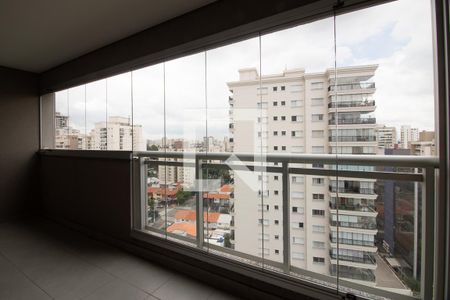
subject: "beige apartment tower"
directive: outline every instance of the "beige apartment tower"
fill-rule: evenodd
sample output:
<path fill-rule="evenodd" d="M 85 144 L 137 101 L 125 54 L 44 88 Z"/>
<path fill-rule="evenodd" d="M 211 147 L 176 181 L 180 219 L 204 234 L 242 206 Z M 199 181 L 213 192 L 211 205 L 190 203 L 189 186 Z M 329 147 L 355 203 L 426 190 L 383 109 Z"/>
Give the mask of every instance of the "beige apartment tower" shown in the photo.
<path fill-rule="evenodd" d="M 254 181 L 235 171 L 235 180 L 233 220 L 234 250 L 258 256 L 263 256 L 266 261 L 283 262 L 283 239 L 288 238 L 290 242 L 290 257 L 292 266 L 323 274 L 336 276 L 338 254 L 340 277 L 375 286 L 376 254 L 375 237 L 377 233 L 376 220 L 377 213 L 374 209 L 376 195 L 374 189 L 375 180 L 352 178 L 334 178 L 323 176 L 290 175 L 289 184 L 290 237 L 283 237 L 282 203 L 282 185 L 281 174 L 273 173 L 254 174 Z M 332 68 L 319 73 L 307 73 L 302 69 L 285 70 L 282 74 L 260 76 L 255 68 L 239 70 L 239 81 L 227 83 L 230 91 L 230 145 L 234 152 L 341 154 L 376 154 L 377 148 L 374 92 L 376 86 L 372 81 L 377 65 L 338 68 L 336 73 Z M 371 171 L 372 167 L 356 166 L 340 166 L 339 169 Z M 332 166 L 314 165 L 320 168 L 332 168 Z M 337 204 L 339 204 L 339 219 L 337 215 Z M 339 237 L 336 231 L 339 224 Z"/>

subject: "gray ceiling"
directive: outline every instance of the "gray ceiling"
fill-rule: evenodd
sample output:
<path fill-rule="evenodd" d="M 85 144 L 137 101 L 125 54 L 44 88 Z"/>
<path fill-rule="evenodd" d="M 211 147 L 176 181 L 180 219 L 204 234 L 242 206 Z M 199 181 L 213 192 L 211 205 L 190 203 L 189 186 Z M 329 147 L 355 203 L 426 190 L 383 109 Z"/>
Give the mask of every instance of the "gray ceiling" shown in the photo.
<path fill-rule="evenodd" d="M 65 62 L 160 23 L 198 8 L 214 1 L 215 0 L 32 0 L 0 0 L 0 66 L 2 66 L 35 72 L 42 72 Z"/>

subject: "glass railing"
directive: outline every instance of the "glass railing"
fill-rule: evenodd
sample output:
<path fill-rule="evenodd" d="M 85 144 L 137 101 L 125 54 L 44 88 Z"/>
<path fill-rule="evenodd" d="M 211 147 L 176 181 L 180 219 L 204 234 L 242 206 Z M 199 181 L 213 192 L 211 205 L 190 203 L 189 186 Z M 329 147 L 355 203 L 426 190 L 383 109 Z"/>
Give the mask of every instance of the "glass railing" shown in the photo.
<path fill-rule="evenodd" d="M 367 89 L 371 89 L 375 88 L 375 83 L 371 82 L 366 82 L 364 83 L 351 83 L 345 84 L 331 85 L 328 87 L 328 91 L 335 91 L 354 90 Z"/>
<path fill-rule="evenodd" d="M 364 269 L 346 266 L 339 266 L 339 267 L 333 264 L 332 266 L 331 264 L 330 271 L 331 275 L 338 275 L 338 271 L 339 273 L 339 277 L 343 277 L 343 278 L 356 280 L 363 281 L 375 282 L 376 278 L 374 273 L 372 270 L 368 269 Z"/>
<path fill-rule="evenodd" d="M 329 141 L 332 142 L 337 142 L 335 141 L 342 142 L 375 142 L 376 140 L 376 136 L 329 136 Z"/>
<path fill-rule="evenodd" d="M 342 203 L 338 205 L 335 203 L 330 201 L 329 204 L 330 209 L 336 210 L 335 209 L 352 211 L 367 212 L 372 212 L 370 213 L 376 212 L 376 208 L 374 205 L 354 204 L 350 204 Z"/>
<path fill-rule="evenodd" d="M 375 193 L 374 189 L 370 188 L 362 188 L 358 186 L 341 187 L 337 188 L 336 186 L 331 186 L 330 184 L 329 189 L 329 191 L 334 193 L 338 192 L 339 193 L 343 193 L 362 194 L 366 194 L 370 195 L 375 194 Z"/>
<path fill-rule="evenodd" d="M 329 125 L 336 125 L 355 124 L 376 124 L 376 118 L 349 118 L 347 119 L 329 119 Z"/>
<path fill-rule="evenodd" d="M 375 106 L 375 100 L 370 100 L 372 101 L 336 101 L 338 102 L 333 101 L 328 103 L 328 108 L 343 108 L 362 107 L 371 107 Z"/>
<path fill-rule="evenodd" d="M 374 265 L 376 264 L 376 260 L 374 256 L 374 255 L 365 253 L 363 256 L 358 256 L 342 255 L 342 254 L 338 256 L 337 254 L 330 250 L 329 255 L 330 253 L 330 258 L 335 260 L 339 259 L 340 261 L 355 262 L 355 263 L 370 264 Z"/>
<path fill-rule="evenodd" d="M 335 243 L 343 244 L 348 245 L 360 246 L 373 247 L 375 246 L 375 241 L 365 240 L 352 239 L 344 238 L 337 238 L 333 236 L 330 233 L 330 242 Z"/>
<path fill-rule="evenodd" d="M 347 228 L 364 229 L 371 230 L 375 230 L 377 229 L 377 225 L 375 220 L 371 221 L 367 220 L 358 220 L 358 222 L 350 222 L 330 220 L 330 226 L 337 226 Z"/>
<path fill-rule="evenodd" d="M 376 282 L 379 257 L 388 255 L 379 236 L 378 219 L 384 222 L 384 236 L 388 236 L 390 228 L 399 228 L 391 234 L 408 243 L 414 235 L 414 208 L 408 203 L 414 203 L 414 194 L 405 193 L 416 183 L 420 185 L 424 182 L 430 186 L 433 181 L 437 160 L 430 157 L 353 155 L 269 154 L 261 155 L 245 153 L 200 153 L 148 151 L 134 153 L 136 160 L 134 172 L 140 175 L 142 179 L 134 195 L 139 195 L 134 203 L 135 228 L 158 238 L 205 250 L 212 257 L 221 256 L 260 268 L 264 267 L 268 272 L 288 274 L 294 279 L 312 281 L 316 284 L 332 286 L 336 283 L 337 270 L 333 270 L 329 259 L 374 265 L 375 271 L 358 268 L 351 271 L 340 266 L 339 277 L 363 281 Z M 383 195 L 384 199 L 376 202 L 377 207 L 382 200 L 384 206 L 381 211 L 373 205 L 341 204 L 337 207 L 330 201 L 317 202 L 309 192 L 304 194 L 302 187 L 312 181 L 311 177 L 319 177 L 332 180 L 376 183 L 373 187 L 350 186 L 337 188 L 331 185 L 316 186 L 314 192 L 326 195 L 328 190 L 340 197 L 339 193 Z M 369 247 L 373 254 L 361 257 L 352 255 L 330 256 L 330 249 L 341 245 Z M 384 290 L 382 285 L 370 288 L 363 284 L 342 283 L 354 293 L 362 296 L 391 293 Z M 390 217 L 386 212 L 390 209 L 392 199 L 399 198 L 403 196 L 401 210 L 392 216 L 397 225 L 387 225 Z M 358 170 L 335 170 L 337 161 L 341 165 L 364 166 L 374 167 L 370 173 Z M 408 173 L 385 171 L 382 166 L 421 169 L 422 173 Z M 324 248 L 308 255 L 302 249 L 313 242 L 323 244 Z M 430 261 L 425 253 L 434 253 L 426 242 L 418 255 L 424 263 Z M 411 185 L 391 188 L 391 184 L 384 184 L 384 190 L 378 190 L 383 181 L 396 182 L 407 182 Z M 418 212 L 430 214 L 429 203 L 425 197 Z M 304 185 L 292 184 L 292 176 L 305 176 Z M 331 216 L 326 218 L 314 218 L 308 223 L 303 219 L 310 214 Z M 377 212 L 376 216 L 359 214 L 345 214 L 345 211 L 366 212 Z M 293 192 L 303 193 L 305 197 L 299 201 L 290 197 Z M 184 182 L 178 182 L 170 177 L 181 172 Z M 397 278 L 392 270 L 383 268 L 388 277 Z M 304 233 L 307 229 L 314 233 L 312 239 L 306 239 Z M 314 204 L 314 211 L 308 211 L 305 205 L 309 201 Z M 402 247 L 409 249 L 408 255 L 412 255 L 415 249 L 404 245 Z M 390 187 L 393 193 L 401 193 L 396 196 L 388 194 Z M 268 176 L 269 182 L 257 180 Z M 308 261 L 312 262 L 314 268 L 308 269 Z M 421 237 L 426 240 L 433 231 Z M 322 168 L 307 167 L 321 164 Z M 392 293 L 392 299 L 398 294 Z M 301 244 L 293 242 L 301 240 Z"/>

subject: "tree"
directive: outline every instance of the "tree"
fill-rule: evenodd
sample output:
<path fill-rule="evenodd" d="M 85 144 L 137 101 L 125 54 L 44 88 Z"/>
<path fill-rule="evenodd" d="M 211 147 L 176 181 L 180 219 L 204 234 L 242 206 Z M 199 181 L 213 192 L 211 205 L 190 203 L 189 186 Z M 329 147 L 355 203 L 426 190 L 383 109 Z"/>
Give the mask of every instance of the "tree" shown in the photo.
<path fill-rule="evenodd" d="M 147 146 L 147 150 L 150 151 L 158 151 L 159 149 L 157 145 L 154 144 L 150 146 Z"/>
<path fill-rule="evenodd" d="M 228 184 L 233 183 L 233 181 L 230 174 L 230 171 L 226 169 L 213 167 L 206 167 L 208 168 L 203 168 L 203 172 L 202 173 L 203 177 L 201 178 L 214 179 L 220 179 L 223 185 L 224 184 Z"/>
<path fill-rule="evenodd" d="M 148 205 L 150 209 L 150 211 L 153 211 L 155 207 L 155 199 L 153 197 L 149 197 L 151 198 L 148 198 Z"/>
<path fill-rule="evenodd" d="M 191 197 L 191 192 L 181 190 L 176 193 L 177 205 L 181 205 L 182 204 L 188 199 Z"/>
<path fill-rule="evenodd" d="M 156 169 L 150 168 L 148 170 L 148 177 L 152 178 L 153 177 L 157 177 L 157 172 L 154 170 Z"/>
<path fill-rule="evenodd" d="M 231 243 L 231 237 L 229 233 L 226 233 L 224 236 L 224 247 L 229 248 L 231 248 L 232 244 Z"/>

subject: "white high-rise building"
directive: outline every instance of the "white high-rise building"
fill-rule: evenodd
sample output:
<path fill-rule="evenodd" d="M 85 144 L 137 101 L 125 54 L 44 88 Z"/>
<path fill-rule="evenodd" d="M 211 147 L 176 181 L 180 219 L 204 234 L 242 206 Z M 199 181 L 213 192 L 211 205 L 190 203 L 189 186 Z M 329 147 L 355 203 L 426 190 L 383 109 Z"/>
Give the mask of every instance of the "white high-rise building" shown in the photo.
<path fill-rule="evenodd" d="M 130 118 L 114 116 L 116 117 L 109 117 L 108 122 L 101 122 L 95 123 L 95 127 L 91 132 L 93 150 L 123 150 L 146 151 L 146 146 L 143 136 L 141 125 L 132 125 L 130 119 Z"/>
<path fill-rule="evenodd" d="M 339 179 L 323 176 L 290 175 L 289 205 L 290 219 L 290 237 L 283 237 L 282 190 L 282 175 L 275 173 L 255 174 L 253 179 L 235 170 L 234 204 L 232 233 L 235 250 L 257 256 L 264 256 L 265 260 L 283 262 L 283 239 L 289 239 L 291 265 L 319 273 L 336 276 L 337 242 L 339 238 L 339 277 L 375 285 L 376 255 L 375 236 L 377 232 L 374 203 L 377 196 L 374 191 L 375 180 L 352 178 Z M 311 153 L 376 154 L 377 150 L 374 94 L 375 86 L 371 80 L 376 70 L 376 65 L 338 68 L 336 85 L 334 68 L 318 73 L 307 73 L 302 69 L 287 70 L 280 74 L 260 76 L 255 68 L 239 70 L 240 81 L 227 83 L 232 95 L 229 100 L 230 106 L 230 146 L 234 152 L 277 153 Z M 339 166 L 343 169 L 371 171 L 373 167 Z M 338 220 L 336 206 L 339 202 L 339 237 L 337 231 Z M 314 167 L 328 167 L 321 164 Z"/>
<path fill-rule="evenodd" d="M 69 117 L 61 114 L 60 112 L 55 112 L 55 149 L 68 149 L 72 150 L 91 149 L 88 148 L 90 140 L 86 135 L 80 132 L 80 130 L 73 128 L 69 125 Z"/>
<path fill-rule="evenodd" d="M 394 145 L 397 144 L 397 132 L 395 127 L 390 127 L 385 125 L 381 125 L 377 127 L 377 138 L 378 146 L 384 148 L 394 148 Z"/>
<path fill-rule="evenodd" d="M 419 132 L 418 128 L 413 128 L 409 125 L 402 125 L 400 129 L 400 141 L 401 147 L 405 149 L 410 148 L 410 146 L 411 142 L 415 142 L 419 140 Z"/>

